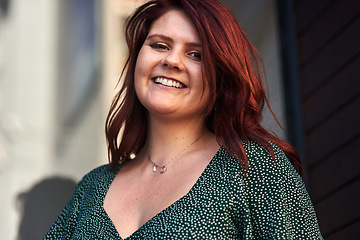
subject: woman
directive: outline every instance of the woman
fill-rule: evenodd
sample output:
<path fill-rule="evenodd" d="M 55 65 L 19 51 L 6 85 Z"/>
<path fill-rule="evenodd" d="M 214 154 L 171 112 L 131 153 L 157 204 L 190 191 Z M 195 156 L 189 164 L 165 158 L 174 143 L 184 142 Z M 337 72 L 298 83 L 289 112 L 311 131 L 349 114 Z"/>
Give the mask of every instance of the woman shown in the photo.
<path fill-rule="evenodd" d="M 295 168 L 301 172 L 301 164 L 298 156 L 291 146 L 267 132 L 259 123 L 264 101 L 267 102 L 264 89 L 255 58 L 255 50 L 246 37 L 232 14 L 218 0 L 154 0 L 143 5 L 127 20 L 126 37 L 129 49 L 129 56 L 125 70 L 125 82 L 112 104 L 107 120 L 106 127 L 110 164 L 97 168 L 84 177 L 78 186 L 72 198 L 49 231 L 44 239 L 322 239 L 312 205 L 301 179 Z M 120 131 L 123 137 L 119 140 Z"/>

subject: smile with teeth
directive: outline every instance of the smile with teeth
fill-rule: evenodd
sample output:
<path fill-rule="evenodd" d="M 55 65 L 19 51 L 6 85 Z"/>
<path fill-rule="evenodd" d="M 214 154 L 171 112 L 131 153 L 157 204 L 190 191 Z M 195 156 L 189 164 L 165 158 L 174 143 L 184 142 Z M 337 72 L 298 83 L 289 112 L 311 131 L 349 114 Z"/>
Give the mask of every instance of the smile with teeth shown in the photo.
<path fill-rule="evenodd" d="M 154 80 L 155 83 L 164 85 L 165 86 L 179 88 L 179 89 L 187 87 L 185 85 L 179 82 L 172 80 L 161 77 L 156 77 Z"/>

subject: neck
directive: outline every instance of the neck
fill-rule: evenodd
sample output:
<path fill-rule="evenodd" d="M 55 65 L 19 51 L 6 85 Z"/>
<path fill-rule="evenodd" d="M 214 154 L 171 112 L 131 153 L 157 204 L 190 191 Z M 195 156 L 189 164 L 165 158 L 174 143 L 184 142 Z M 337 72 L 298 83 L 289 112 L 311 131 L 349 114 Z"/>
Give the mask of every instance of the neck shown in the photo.
<path fill-rule="evenodd" d="M 204 119 L 195 121 L 193 120 L 177 122 L 169 121 L 162 121 L 149 117 L 149 125 L 147 137 L 145 145 L 143 149 L 146 153 L 154 161 L 159 164 L 164 164 L 168 161 L 174 156 L 178 154 L 194 142 L 194 146 L 200 144 L 201 140 L 199 137 L 203 138 L 203 136 L 209 131 L 205 128 Z"/>

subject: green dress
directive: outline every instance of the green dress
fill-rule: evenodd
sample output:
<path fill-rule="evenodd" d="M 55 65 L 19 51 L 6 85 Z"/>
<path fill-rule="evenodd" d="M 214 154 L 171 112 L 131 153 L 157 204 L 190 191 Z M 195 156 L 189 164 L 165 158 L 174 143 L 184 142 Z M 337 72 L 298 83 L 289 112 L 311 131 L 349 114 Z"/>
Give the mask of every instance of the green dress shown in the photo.
<path fill-rule="evenodd" d="M 223 147 L 220 148 L 189 192 L 184 196 L 152 218 L 126 239 L 130 240 L 137 239 L 265 239 L 322 239 L 313 207 L 311 201 L 301 179 L 281 149 L 274 145 L 276 157 L 275 162 L 269 154 L 261 145 L 251 142 L 244 144 L 249 162 L 249 168 L 245 177 L 238 160 L 231 157 Z M 88 173 L 79 183 L 72 198 L 60 214 L 48 232 L 44 239 L 122 239 L 103 207 L 103 201 L 111 183 L 121 166 L 111 170 L 107 164 Z"/>

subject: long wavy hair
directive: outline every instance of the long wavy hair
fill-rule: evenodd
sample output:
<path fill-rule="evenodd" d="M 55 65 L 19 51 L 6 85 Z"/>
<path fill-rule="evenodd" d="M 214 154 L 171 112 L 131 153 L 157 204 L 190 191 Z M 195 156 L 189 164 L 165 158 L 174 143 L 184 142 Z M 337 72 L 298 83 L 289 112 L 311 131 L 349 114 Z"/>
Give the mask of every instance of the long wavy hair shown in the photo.
<path fill-rule="evenodd" d="M 270 142 L 274 143 L 282 149 L 300 174 L 302 173 L 301 161 L 295 149 L 288 143 L 280 139 L 263 128 L 260 123 L 262 116 L 262 111 L 265 103 L 271 108 L 267 99 L 259 65 L 257 50 L 250 42 L 234 16 L 224 5 L 217 0 L 152 0 L 139 7 L 127 20 L 125 27 L 125 34 L 129 52 L 128 58 L 122 73 L 125 77 L 121 89 L 115 97 L 106 120 L 106 135 L 108 148 L 109 160 L 112 166 L 116 166 L 130 157 L 130 153 L 135 153 L 141 149 L 145 142 L 147 131 L 147 111 L 141 104 L 136 95 L 134 85 L 134 74 L 137 57 L 153 22 L 165 13 L 171 9 L 180 9 L 191 19 L 198 32 L 202 45 L 202 73 L 210 88 L 210 99 L 206 114 L 206 123 L 209 130 L 214 133 L 219 144 L 225 147 L 230 154 L 237 157 L 246 171 L 248 167 L 248 161 L 242 142 L 254 141 L 264 146 L 275 160 L 274 150 Z"/>

